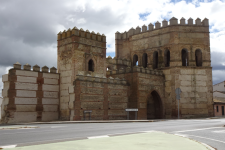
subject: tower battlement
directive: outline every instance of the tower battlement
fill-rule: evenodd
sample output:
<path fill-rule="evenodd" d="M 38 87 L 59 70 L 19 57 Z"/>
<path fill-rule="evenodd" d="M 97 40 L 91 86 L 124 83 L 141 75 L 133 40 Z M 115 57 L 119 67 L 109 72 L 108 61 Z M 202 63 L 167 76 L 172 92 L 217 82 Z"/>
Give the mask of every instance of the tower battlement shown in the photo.
<path fill-rule="evenodd" d="M 117 31 L 115 34 L 115 39 L 126 39 L 134 35 L 146 32 L 150 32 L 156 30 L 162 29 L 167 27 L 176 26 L 189 26 L 194 27 L 192 26 L 201 27 L 199 26 L 205 27 L 209 27 L 209 22 L 207 18 L 201 21 L 200 17 L 195 20 L 195 24 L 193 24 L 193 19 L 191 18 L 187 19 L 188 23 L 186 25 L 186 19 L 182 17 L 180 20 L 180 24 L 178 23 L 178 19 L 174 17 L 173 17 L 169 20 L 169 24 L 168 25 L 168 21 L 164 19 L 161 24 L 158 20 L 155 24 L 155 26 L 151 23 L 148 25 L 148 29 L 146 25 L 143 25 L 141 29 L 138 25 L 135 30 L 133 27 L 128 31 L 121 33 Z"/>
<path fill-rule="evenodd" d="M 70 28 L 66 31 L 65 29 L 62 33 L 61 30 L 58 34 L 58 38 L 56 39 L 60 40 L 68 38 L 72 36 L 76 36 L 85 38 L 98 41 L 102 42 L 106 42 L 106 37 L 103 33 L 102 36 L 99 32 L 97 33 L 93 32 L 95 31 L 90 32 L 89 30 L 84 31 L 81 27 L 81 29 L 79 29 L 76 27 L 72 28 L 74 29 L 70 29 Z"/>

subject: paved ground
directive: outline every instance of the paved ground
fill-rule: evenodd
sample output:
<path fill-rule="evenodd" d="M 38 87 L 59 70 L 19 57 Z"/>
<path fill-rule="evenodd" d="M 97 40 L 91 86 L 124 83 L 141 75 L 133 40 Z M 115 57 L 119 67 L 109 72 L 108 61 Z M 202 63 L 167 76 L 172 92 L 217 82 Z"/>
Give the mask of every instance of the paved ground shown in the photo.
<path fill-rule="evenodd" d="M 39 124 L 29 125 L 29 128 L 23 128 L 16 126 L 10 126 L 10 128 L 19 128 L 17 129 L 0 129 L 0 146 L 12 145 L 12 147 L 16 145 L 18 147 L 32 145 L 51 143 L 61 142 L 62 145 L 65 142 L 71 141 L 71 143 L 85 141 L 90 141 L 88 140 L 83 140 L 91 137 L 100 136 L 106 137 L 108 136 L 122 134 L 139 133 L 142 131 L 161 131 L 166 132 L 172 134 L 178 134 L 182 136 L 196 140 L 200 142 L 208 144 L 220 150 L 224 150 L 225 144 L 225 134 L 223 125 L 225 125 L 225 119 L 194 119 L 192 120 L 174 120 L 155 122 L 141 122 L 119 123 L 84 123 L 46 124 Z M 162 142 L 172 139 L 167 137 L 166 140 L 159 141 L 163 144 L 166 144 Z M 156 137 L 149 134 L 149 138 Z M 111 139 L 112 137 L 108 138 L 105 138 L 105 140 Z M 0 126 L 0 128 L 5 128 L 5 126 Z M 133 137 L 136 141 L 137 138 Z M 174 145 L 177 144 L 176 140 Z M 30 127 L 33 126 L 34 128 Z"/>
<path fill-rule="evenodd" d="M 205 146 L 195 141 L 185 138 L 165 133 L 159 132 L 150 132 L 148 133 L 144 133 L 112 136 L 112 137 L 108 136 L 94 137 L 89 137 L 89 139 L 84 140 L 80 140 L 65 142 L 46 144 L 32 146 L 18 147 L 14 149 L 19 150 L 53 150 L 59 149 L 62 150 L 72 150 L 70 149 L 77 150 L 122 150 L 126 149 L 133 150 L 148 150 L 150 149 L 159 150 L 207 150 L 209 149 Z"/>

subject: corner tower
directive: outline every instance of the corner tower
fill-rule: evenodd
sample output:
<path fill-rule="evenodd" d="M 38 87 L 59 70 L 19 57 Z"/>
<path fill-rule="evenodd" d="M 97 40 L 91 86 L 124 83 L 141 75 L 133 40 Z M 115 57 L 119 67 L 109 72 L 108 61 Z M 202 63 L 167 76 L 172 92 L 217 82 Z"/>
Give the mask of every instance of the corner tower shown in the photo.
<path fill-rule="evenodd" d="M 59 32 L 57 42 L 58 40 L 57 51 L 57 59 L 58 73 L 60 73 L 60 112 L 61 120 L 68 120 L 73 106 L 73 100 L 72 100 L 74 96 L 70 96 L 69 91 L 74 91 L 68 89 L 73 87 L 73 82 L 75 79 L 77 74 L 81 73 L 82 74 L 93 76 L 106 76 L 105 58 L 106 60 L 106 36 L 103 34 L 101 35 L 92 31 L 91 34 L 88 30 L 84 31 L 81 27 L 80 31 L 78 28 L 74 27 L 72 30 L 68 29 L 67 31 Z"/>

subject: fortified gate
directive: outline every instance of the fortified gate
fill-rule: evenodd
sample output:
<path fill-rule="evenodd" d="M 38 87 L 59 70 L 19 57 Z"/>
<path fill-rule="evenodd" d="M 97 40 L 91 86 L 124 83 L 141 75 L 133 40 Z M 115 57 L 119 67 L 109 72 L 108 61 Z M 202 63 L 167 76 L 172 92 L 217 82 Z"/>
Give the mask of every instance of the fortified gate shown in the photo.
<path fill-rule="evenodd" d="M 116 31 L 115 36 L 115 58 L 106 57 L 106 35 L 75 28 L 58 33 L 57 63 L 58 73 L 55 68 L 51 68 L 49 73 L 49 68 L 45 66 L 40 70 L 39 66 L 34 66 L 32 72 L 29 64 L 24 65 L 23 70 L 19 63 L 14 64 L 14 68 L 10 69 L 8 74 L 3 76 L 4 88 L 3 90 L 2 123 L 8 123 L 38 121 L 67 120 L 84 120 L 85 111 L 91 111 L 91 119 L 96 120 L 104 120 L 127 119 L 125 108 L 138 108 L 137 119 L 148 119 L 177 118 L 178 114 L 178 109 L 175 91 L 176 87 L 181 89 L 180 110 L 179 114 L 181 118 L 189 118 L 208 117 L 213 116 L 212 71 L 210 56 L 209 31 L 208 18 L 201 21 L 198 17 L 193 25 L 193 19 L 188 19 L 186 25 L 186 20 L 182 17 L 178 24 L 178 19 L 172 17 L 169 22 L 163 19 L 162 24 L 159 22 L 145 26 L 134 28 L 122 33 Z M 134 119 L 134 113 L 130 113 L 130 119 Z"/>

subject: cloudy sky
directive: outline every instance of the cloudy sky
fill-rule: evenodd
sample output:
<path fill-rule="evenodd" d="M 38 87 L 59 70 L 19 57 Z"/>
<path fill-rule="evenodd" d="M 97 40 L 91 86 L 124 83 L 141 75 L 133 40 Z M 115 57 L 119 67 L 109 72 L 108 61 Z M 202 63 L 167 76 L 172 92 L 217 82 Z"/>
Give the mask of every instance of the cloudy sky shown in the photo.
<path fill-rule="evenodd" d="M 225 80 L 225 16 L 225 0 L 214 0 L 216 1 L 203 0 L 199 1 L 195 0 L 126 0 L 52 0 L 1 0 L 0 5 L 0 81 L 2 75 L 7 73 L 9 68 L 18 61 L 23 65 L 27 63 L 33 66 L 33 65 L 37 64 L 41 67 L 45 65 L 49 67 L 56 66 L 57 42 L 56 44 L 57 33 L 66 29 L 76 27 L 86 30 L 98 32 L 107 36 L 107 55 L 115 56 L 114 55 L 115 44 L 114 37 L 116 31 L 122 32 L 126 31 L 132 27 L 142 26 L 143 24 L 147 25 L 164 19 L 168 20 L 174 16 L 179 19 L 183 17 L 187 19 L 191 16 L 194 20 L 198 17 L 201 19 L 208 18 L 210 25 L 210 33 L 211 55 L 213 71 L 213 83 L 215 84 L 224 80 Z M 4 88 L 2 82 L 0 82 L 0 89 Z"/>

